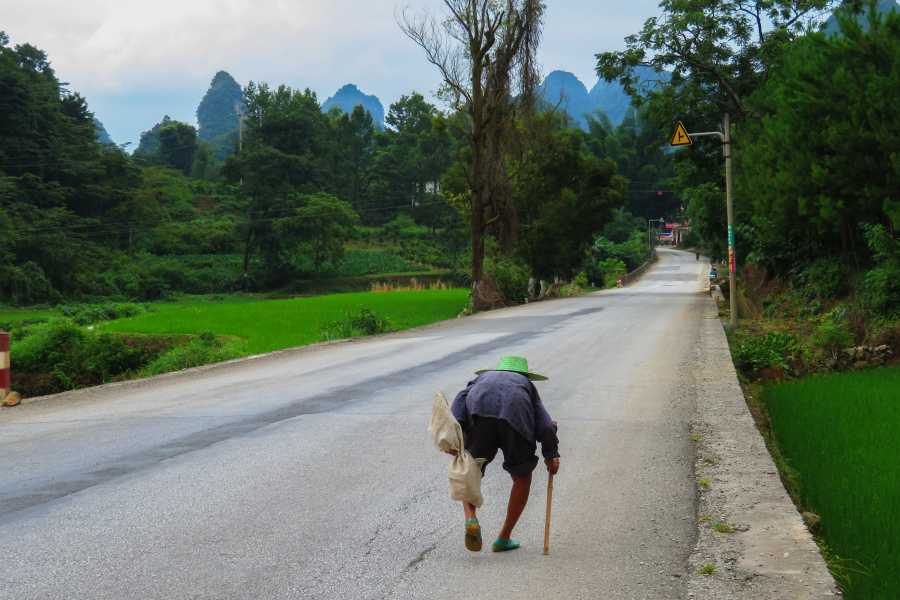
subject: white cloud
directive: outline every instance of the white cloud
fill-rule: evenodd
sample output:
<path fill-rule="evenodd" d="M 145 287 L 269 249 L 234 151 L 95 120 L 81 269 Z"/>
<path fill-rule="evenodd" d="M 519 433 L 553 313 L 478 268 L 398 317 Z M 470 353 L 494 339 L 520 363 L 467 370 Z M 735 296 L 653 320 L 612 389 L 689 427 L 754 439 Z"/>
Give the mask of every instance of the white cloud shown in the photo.
<path fill-rule="evenodd" d="M 403 35 L 393 19 L 399 0 L 49 0 L 29 2 L 3 0 L 3 26 L 14 43 L 31 43 L 47 52 L 60 78 L 85 95 L 116 141 L 138 141 L 139 134 L 167 115 L 192 123 L 196 107 L 215 71 L 226 69 L 242 84 L 252 80 L 315 89 L 322 101 L 344 84 L 355 83 L 366 93 L 378 95 L 385 106 L 414 89 L 426 94 L 439 84 L 436 70 L 425 61 L 422 51 Z M 657 0 L 558 0 L 549 4 L 541 61 L 546 71 L 561 69 L 572 71 L 590 87 L 594 81 L 594 53 L 623 47 L 622 37 L 638 30 L 646 18 L 658 13 Z M 441 0 L 411 0 L 411 10 L 439 9 Z"/>

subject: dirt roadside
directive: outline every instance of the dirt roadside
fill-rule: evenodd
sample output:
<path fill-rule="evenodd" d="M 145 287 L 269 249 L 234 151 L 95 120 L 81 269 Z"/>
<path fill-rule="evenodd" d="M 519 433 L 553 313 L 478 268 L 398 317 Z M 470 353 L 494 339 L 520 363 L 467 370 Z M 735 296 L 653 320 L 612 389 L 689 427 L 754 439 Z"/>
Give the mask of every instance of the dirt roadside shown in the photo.
<path fill-rule="evenodd" d="M 708 314 L 703 315 L 698 346 L 698 367 L 695 377 L 697 409 L 693 433 L 698 440 L 695 470 L 699 493 L 699 537 L 689 560 L 688 598 L 708 600 L 789 600 L 841 596 L 818 548 L 780 480 L 777 469 L 755 425 L 740 388 L 723 326 L 711 301 Z M 715 566 L 711 574 L 696 573 L 709 565 Z"/>

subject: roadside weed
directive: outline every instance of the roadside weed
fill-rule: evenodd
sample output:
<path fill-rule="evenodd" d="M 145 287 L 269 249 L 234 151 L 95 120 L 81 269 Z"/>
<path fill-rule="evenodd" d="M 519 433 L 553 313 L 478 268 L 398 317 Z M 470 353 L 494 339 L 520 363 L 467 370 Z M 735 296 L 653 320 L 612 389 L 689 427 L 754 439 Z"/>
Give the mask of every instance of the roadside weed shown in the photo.
<path fill-rule="evenodd" d="M 696 572 L 699 574 L 704 575 L 712 575 L 717 569 L 717 565 L 709 563 Z"/>
<path fill-rule="evenodd" d="M 712 525 L 713 528 L 720 532 L 725 533 L 733 533 L 734 529 L 729 525 L 721 522 L 717 522 Z"/>

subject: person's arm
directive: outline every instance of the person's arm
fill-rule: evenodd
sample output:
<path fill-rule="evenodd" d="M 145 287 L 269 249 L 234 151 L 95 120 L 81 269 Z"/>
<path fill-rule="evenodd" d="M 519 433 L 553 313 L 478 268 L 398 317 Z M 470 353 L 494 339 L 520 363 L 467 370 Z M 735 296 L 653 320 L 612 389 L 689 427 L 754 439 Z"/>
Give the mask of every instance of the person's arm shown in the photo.
<path fill-rule="evenodd" d="M 559 444 L 557 433 L 558 427 L 553 423 L 549 414 L 546 410 L 537 391 L 536 387 L 531 383 L 531 393 L 535 423 L 535 435 L 536 441 L 540 442 L 543 456 L 546 462 L 555 462 L 557 468 L 560 455 L 558 450 Z"/>
<path fill-rule="evenodd" d="M 451 405 L 451 411 L 454 417 L 460 424 L 464 432 L 466 430 L 469 419 L 469 412 L 467 402 L 467 397 L 475 382 L 474 380 L 469 382 L 466 388 L 458 393 Z"/>

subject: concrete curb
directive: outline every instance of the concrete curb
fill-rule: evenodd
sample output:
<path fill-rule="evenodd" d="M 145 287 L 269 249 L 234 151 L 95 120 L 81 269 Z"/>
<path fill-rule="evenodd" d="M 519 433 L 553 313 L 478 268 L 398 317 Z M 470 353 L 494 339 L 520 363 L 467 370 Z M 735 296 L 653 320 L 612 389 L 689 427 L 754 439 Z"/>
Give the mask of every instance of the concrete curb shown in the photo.
<path fill-rule="evenodd" d="M 751 416 L 739 384 L 722 322 L 711 311 L 702 317 L 698 358 L 695 432 L 700 438 L 695 470 L 699 484 L 699 518 L 710 517 L 700 521 L 698 542 L 689 560 L 688 597 L 697 599 L 780 600 L 822 598 L 841 595 L 812 536 L 808 531 L 780 479 L 777 469 Z M 735 533 L 721 533 L 711 526 L 716 523 L 726 523 L 735 529 Z M 700 575 L 695 572 L 709 563 L 718 567 L 712 575 Z"/>

